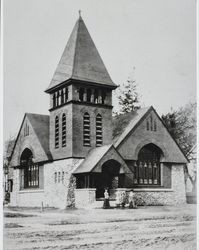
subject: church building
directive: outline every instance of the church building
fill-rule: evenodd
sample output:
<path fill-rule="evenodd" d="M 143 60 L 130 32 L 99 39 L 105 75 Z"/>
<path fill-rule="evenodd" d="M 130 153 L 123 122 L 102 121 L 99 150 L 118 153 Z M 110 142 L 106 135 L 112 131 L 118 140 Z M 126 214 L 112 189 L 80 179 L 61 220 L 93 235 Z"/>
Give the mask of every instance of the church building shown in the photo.
<path fill-rule="evenodd" d="M 114 199 L 116 191 L 133 189 L 135 193 L 135 198 L 138 205 L 172 205 L 186 203 L 184 169 L 188 161 L 179 146 L 169 133 L 156 111 L 153 107 L 142 108 L 132 112 L 114 117 L 112 115 L 112 91 L 118 87 L 112 80 L 85 25 L 81 15 L 75 25 L 50 83 L 45 91 L 49 96 L 50 100 L 49 115 L 25 113 L 12 153 L 10 165 L 13 173 L 13 187 L 10 199 L 10 206 L 21 206 L 40 207 L 42 203 L 44 207 L 64 208 L 73 206 L 84 207 L 104 197 L 104 189 L 107 188 L 111 198 Z"/>

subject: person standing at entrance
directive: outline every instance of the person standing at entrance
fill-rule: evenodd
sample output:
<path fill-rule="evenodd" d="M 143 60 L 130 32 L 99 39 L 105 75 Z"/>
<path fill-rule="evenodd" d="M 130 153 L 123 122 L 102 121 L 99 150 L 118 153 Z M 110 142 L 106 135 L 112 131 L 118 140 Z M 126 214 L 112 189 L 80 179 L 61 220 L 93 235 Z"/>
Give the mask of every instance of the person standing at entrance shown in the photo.
<path fill-rule="evenodd" d="M 110 208 L 109 197 L 109 195 L 107 189 L 105 189 L 104 196 L 104 201 L 103 208 L 106 209 Z"/>
<path fill-rule="evenodd" d="M 135 202 L 134 199 L 134 194 L 132 189 L 129 194 L 128 200 L 129 202 L 129 208 L 136 208 Z"/>

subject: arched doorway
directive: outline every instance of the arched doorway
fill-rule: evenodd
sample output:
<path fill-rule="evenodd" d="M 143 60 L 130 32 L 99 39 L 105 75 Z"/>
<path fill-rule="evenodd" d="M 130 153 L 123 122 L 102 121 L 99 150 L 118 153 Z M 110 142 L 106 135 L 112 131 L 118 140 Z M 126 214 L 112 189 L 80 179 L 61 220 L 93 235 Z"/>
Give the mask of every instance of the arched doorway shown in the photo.
<path fill-rule="evenodd" d="M 141 186 L 156 185 L 160 185 L 160 179 L 161 175 L 160 168 L 160 160 L 163 153 L 161 149 L 155 145 L 151 143 L 150 143 L 141 148 L 138 154 L 138 159 L 135 166 L 135 171 L 134 184 L 140 185 Z"/>
<path fill-rule="evenodd" d="M 96 198 L 99 198 L 104 197 L 104 190 L 107 189 L 109 190 L 109 193 L 114 193 L 114 189 L 115 191 L 118 187 L 122 187 L 123 185 L 124 174 L 120 174 L 120 172 L 121 164 L 115 160 L 112 159 L 107 161 L 102 165 L 102 172 L 99 174 L 95 175 L 95 180 L 96 194 Z"/>
<path fill-rule="evenodd" d="M 27 148 L 22 152 L 20 160 L 21 172 L 20 176 L 21 176 L 20 184 L 21 188 L 25 188 L 38 187 L 39 185 L 39 167 L 38 165 L 33 163 L 33 154 L 31 150 Z"/>

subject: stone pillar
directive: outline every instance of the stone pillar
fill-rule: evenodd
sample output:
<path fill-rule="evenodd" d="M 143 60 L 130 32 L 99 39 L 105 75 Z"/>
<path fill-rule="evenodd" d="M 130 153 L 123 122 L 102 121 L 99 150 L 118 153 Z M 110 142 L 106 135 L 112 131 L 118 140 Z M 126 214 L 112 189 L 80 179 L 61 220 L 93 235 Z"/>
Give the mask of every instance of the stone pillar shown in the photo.
<path fill-rule="evenodd" d="M 98 103 L 100 103 L 101 105 L 102 101 L 102 92 L 99 88 L 98 95 Z"/>
<path fill-rule="evenodd" d="M 94 103 L 94 89 L 92 89 L 91 92 L 91 102 Z"/>
<path fill-rule="evenodd" d="M 85 89 L 84 88 L 83 101 L 86 102 L 87 100 L 87 93 Z"/>

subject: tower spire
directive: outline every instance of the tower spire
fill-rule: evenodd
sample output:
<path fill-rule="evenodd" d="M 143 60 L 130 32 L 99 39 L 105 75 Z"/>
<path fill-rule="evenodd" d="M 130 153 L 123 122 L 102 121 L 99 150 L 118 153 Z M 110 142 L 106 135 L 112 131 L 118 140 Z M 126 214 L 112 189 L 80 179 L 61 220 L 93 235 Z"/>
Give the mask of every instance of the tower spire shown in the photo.
<path fill-rule="evenodd" d="M 77 11 L 79 12 L 79 19 L 81 16 L 81 10 Z"/>

